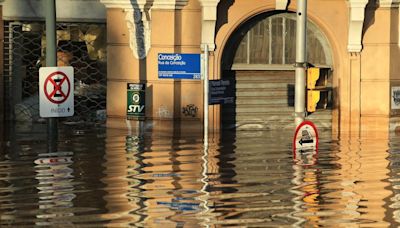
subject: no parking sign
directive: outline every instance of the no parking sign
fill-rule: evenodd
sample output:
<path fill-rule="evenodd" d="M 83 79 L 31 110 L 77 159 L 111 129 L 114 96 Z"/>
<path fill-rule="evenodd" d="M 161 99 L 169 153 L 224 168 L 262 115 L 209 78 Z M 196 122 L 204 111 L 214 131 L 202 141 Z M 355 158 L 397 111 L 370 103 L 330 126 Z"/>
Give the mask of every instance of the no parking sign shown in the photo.
<path fill-rule="evenodd" d="M 64 117 L 73 116 L 74 112 L 74 86 L 73 67 L 68 66 L 66 67 L 41 67 L 39 70 L 39 95 L 40 117 Z"/>

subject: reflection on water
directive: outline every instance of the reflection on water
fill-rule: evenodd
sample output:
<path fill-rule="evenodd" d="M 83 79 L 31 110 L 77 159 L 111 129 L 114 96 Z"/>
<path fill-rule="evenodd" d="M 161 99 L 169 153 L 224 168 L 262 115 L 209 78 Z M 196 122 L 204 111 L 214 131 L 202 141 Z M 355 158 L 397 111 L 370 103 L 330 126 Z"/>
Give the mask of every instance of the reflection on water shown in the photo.
<path fill-rule="evenodd" d="M 72 173 L 74 171 L 69 166 L 72 162 L 72 152 L 58 152 L 54 153 L 38 154 L 39 158 L 34 161 L 35 164 L 36 174 L 35 178 L 38 182 L 36 187 L 38 196 L 39 212 L 36 217 L 40 219 L 35 225 L 54 225 L 54 223 L 49 222 L 45 222 L 45 220 L 51 219 L 64 225 L 65 223 L 70 224 L 70 222 L 66 219 L 60 221 L 54 218 L 62 217 L 65 218 L 71 217 L 74 215 L 71 210 L 67 210 L 74 207 L 72 201 L 75 197 L 74 188 L 72 184 L 74 177 Z"/>
<path fill-rule="evenodd" d="M 359 138 L 343 137 L 334 140 L 329 133 L 321 133 L 319 154 L 298 154 L 295 159 L 291 150 L 292 132 L 247 131 L 223 133 L 210 139 L 208 147 L 204 148 L 201 134 L 176 132 L 148 132 L 138 135 L 119 130 L 70 127 L 61 130 L 59 152 L 46 153 L 45 137 L 38 131 L 34 134 L 20 134 L 1 145 L 6 145 L 0 153 L 0 225 L 14 227 L 49 226 L 72 227 L 209 227 L 277 227 L 281 226 L 310 227 L 324 226 L 343 227 L 367 226 L 386 227 L 400 225 L 400 193 L 399 160 L 400 142 L 396 136 L 390 137 Z"/>

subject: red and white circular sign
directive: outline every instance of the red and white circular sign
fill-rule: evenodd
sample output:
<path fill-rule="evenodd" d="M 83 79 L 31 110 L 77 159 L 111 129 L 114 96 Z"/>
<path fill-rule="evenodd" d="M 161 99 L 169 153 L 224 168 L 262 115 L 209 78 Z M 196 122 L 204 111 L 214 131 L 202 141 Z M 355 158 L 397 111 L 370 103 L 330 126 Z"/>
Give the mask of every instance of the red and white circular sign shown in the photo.
<path fill-rule="evenodd" d="M 318 133 L 315 125 L 310 121 L 303 121 L 296 129 L 293 141 L 293 159 L 297 165 L 307 166 L 316 164 L 318 153 Z"/>
<path fill-rule="evenodd" d="M 318 150 L 318 133 L 316 127 L 311 121 L 305 120 L 297 127 L 295 133 L 293 141 L 293 147 L 294 151 L 299 150 Z"/>
<path fill-rule="evenodd" d="M 51 102 L 55 104 L 60 104 L 67 100 L 70 94 L 71 88 L 71 84 L 66 74 L 60 71 L 56 71 L 56 72 L 51 73 L 46 79 L 44 83 L 44 92 L 47 99 Z"/>
<path fill-rule="evenodd" d="M 64 117 L 73 116 L 74 112 L 74 72 L 73 67 L 69 66 L 65 66 L 63 67 L 41 67 L 39 70 L 39 105 L 40 111 L 39 113 L 41 117 Z"/>

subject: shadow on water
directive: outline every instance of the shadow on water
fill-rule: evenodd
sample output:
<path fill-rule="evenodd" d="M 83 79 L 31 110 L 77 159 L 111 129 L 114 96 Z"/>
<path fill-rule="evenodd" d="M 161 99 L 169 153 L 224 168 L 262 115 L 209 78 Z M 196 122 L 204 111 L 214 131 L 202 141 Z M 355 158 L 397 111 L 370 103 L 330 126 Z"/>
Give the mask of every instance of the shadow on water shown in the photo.
<path fill-rule="evenodd" d="M 221 227 L 225 226 L 262 227 L 292 226 L 297 227 L 324 226 L 398 226 L 400 221 L 399 210 L 399 158 L 400 142 L 397 136 L 378 138 L 343 138 L 339 139 L 321 138 L 318 157 L 313 165 L 294 161 L 291 149 L 292 131 L 229 131 L 210 139 L 209 148 L 204 148 L 201 133 L 187 133 L 179 131 L 164 132 L 160 131 L 132 132 L 86 126 L 63 126 L 60 130 L 59 152 L 47 153 L 39 125 L 30 129 L 18 129 L 13 147 L 10 143 L 4 143 L 6 149 L 0 152 L 0 227 L 40 226 L 125 227 Z"/>

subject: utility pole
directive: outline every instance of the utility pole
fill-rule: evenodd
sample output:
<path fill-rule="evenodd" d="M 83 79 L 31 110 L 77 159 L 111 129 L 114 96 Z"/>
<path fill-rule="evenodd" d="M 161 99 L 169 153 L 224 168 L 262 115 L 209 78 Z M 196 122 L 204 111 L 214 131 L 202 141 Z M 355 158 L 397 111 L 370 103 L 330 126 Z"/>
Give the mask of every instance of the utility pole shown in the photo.
<path fill-rule="evenodd" d="M 56 5 L 55 0 L 45 0 L 43 2 L 45 10 L 46 26 L 46 67 L 53 67 L 57 66 L 56 41 Z M 58 130 L 57 123 L 57 119 L 53 117 L 49 118 L 48 119 L 47 135 L 48 139 L 48 152 L 54 152 L 57 150 Z"/>
<path fill-rule="evenodd" d="M 306 70 L 307 66 L 306 59 L 307 48 L 306 47 L 307 9 L 307 0 L 297 0 L 296 25 L 296 53 L 295 76 L 295 120 L 296 128 L 305 118 L 305 102 L 306 88 L 305 90 L 306 82 Z"/>

